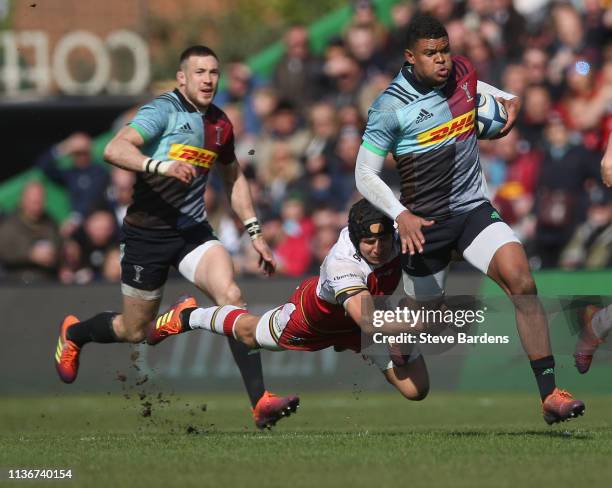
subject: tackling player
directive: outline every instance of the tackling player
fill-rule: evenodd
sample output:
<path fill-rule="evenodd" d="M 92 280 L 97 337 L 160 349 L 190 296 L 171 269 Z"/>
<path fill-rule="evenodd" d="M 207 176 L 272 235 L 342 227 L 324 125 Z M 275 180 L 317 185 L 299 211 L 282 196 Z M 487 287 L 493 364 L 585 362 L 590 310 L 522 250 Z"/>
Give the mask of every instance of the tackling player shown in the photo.
<path fill-rule="evenodd" d="M 319 276 L 308 278 L 299 285 L 287 303 L 258 316 L 250 314 L 243 308 L 232 306 L 197 308 L 194 298 L 185 299 L 160 316 L 148 328 L 147 341 L 151 346 L 172 335 L 195 329 L 202 329 L 235 338 L 253 349 L 316 351 L 332 346 L 338 350 L 349 349 L 359 353 L 362 349 L 362 337 L 372 336 L 372 318 L 365 310 L 374 310 L 373 295 L 391 295 L 401 280 L 399 250 L 396 245 L 393 221 L 363 199 L 352 206 L 349 215 L 349 225 L 341 231 L 339 238 L 323 262 Z M 425 361 L 416 349 L 409 356 L 401 356 L 399 351 L 391 356 L 371 355 L 367 357 L 379 367 L 385 377 L 402 395 L 411 400 L 423 400 L 430 389 Z"/>
<path fill-rule="evenodd" d="M 224 183 L 232 208 L 244 223 L 252 239 L 253 246 L 260 256 L 260 263 L 268 275 L 274 271 L 275 263 L 270 250 L 262 237 L 247 183 L 234 154 L 234 137 L 232 125 L 226 115 L 212 103 L 220 76 L 218 57 L 207 46 L 191 46 L 182 53 L 177 74 L 178 88 L 162 95 L 140 108 L 132 121 L 118 133 L 105 148 L 104 157 L 109 163 L 137 173 L 132 205 L 128 209 L 122 230 L 121 254 L 123 313 L 103 312 L 83 322 L 69 314 L 62 323 L 55 358 L 57 371 L 62 381 L 72 383 L 77 375 L 81 348 L 89 342 L 104 343 L 124 342 L 138 343 L 144 340 L 146 327 L 157 315 L 164 285 L 170 266 L 174 266 L 182 275 L 219 304 L 243 305 L 244 301 L 240 290 L 234 280 L 233 265 L 228 252 L 217 239 L 206 219 L 203 195 L 211 166 L 216 164 Z M 235 360 L 239 368 L 252 404 L 256 424 L 281 418 L 286 411 L 300 403 L 297 397 L 278 397 L 265 391 L 260 356 L 249 354 L 249 349 L 230 337 L 228 341 Z"/>
<path fill-rule="evenodd" d="M 356 186 L 367 199 L 397 222 L 401 240 L 404 290 L 412 300 L 442 302 L 444 285 L 452 251 L 456 251 L 475 267 L 493 279 L 509 295 L 515 306 L 517 327 L 524 348 L 529 358 L 540 392 L 545 422 L 551 424 L 583 414 L 584 404 L 556 386 L 547 322 L 521 243 L 491 204 L 479 160 L 478 145 L 474 121 L 477 90 L 499 96 L 504 93 L 477 81 L 475 70 L 469 60 L 461 56 L 451 56 L 448 35 L 443 25 L 431 15 L 419 15 L 409 24 L 405 54 L 406 62 L 397 76 L 371 106 L 356 166 Z M 392 191 L 378 176 L 388 151 L 392 153 L 397 163 L 401 189 L 401 201 L 397 200 Z M 519 109 L 518 100 L 498 99 L 508 110 L 508 121 L 499 136 L 503 136 L 511 129 Z"/>

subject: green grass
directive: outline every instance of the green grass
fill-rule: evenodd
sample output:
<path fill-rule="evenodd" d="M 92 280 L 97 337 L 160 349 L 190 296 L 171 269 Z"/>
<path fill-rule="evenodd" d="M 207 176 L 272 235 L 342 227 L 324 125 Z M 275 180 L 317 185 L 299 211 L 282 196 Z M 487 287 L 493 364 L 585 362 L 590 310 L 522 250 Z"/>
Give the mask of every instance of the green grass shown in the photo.
<path fill-rule="evenodd" d="M 542 421 L 535 395 L 433 394 L 421 403 L 410 403 L 393 394 L 346 393 L 303 394 L 299 414 L 281 422 L 273 431 L 258 432 L 253 428 L 242 394 L 225 394 L 167 397 L 171 402 L 162 404 L 153 396 L 151 417 L 142 417 L 142 401 L 134 393 L 129 400 L 118 395 L 30 398 L 4 398 L 0 403 L 0 466 L 5 480 L 7 467 L 39 467 L 72 468 L 74 476 L 72 482 L 40 482 L 29 485 L 106 487 L 139 486 L 213 486 L 218 487 L 251 486 L 321 487 L 325 486 L 378 487 L 396 486 L 409 487 L 515 487 L 608 486 L 612 453 L 612 427 L 609 407 L 612 396 L 587 397 L 587 414 L 581 419 L 550 428 Z M 28 483 L 13 480 L 5 485 L 24 486 Z M 187 433 L 189 426 L 198 432 Z"/>

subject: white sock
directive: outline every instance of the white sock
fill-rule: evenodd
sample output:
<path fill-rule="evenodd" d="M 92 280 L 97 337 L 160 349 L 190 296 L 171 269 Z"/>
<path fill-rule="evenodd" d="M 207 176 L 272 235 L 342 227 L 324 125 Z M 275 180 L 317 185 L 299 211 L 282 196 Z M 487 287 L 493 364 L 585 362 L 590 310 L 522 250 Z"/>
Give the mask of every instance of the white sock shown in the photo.
<path fill-rule="evenodd" d="M 594 314 L 591 322 L 591 326 L 593 331 L 598 338 L 604 340 L 612 328 L 612 305 L 611 305 L 601 310 Z"/>
<path fill-rule="evenodd" d="M 236 321 L 235 318 L 231 324 L 226 324 L 226 319 L 231 312 L 236 311 L 247 311 L 243 308 L 230 305 L 224 305 L 205 308 L 198 308 L 190 314 L 189 324 L 192 329 L 204 329 L 220 335 L 229 335 L 230 331 L 233 337 L 233 327 Z"/>

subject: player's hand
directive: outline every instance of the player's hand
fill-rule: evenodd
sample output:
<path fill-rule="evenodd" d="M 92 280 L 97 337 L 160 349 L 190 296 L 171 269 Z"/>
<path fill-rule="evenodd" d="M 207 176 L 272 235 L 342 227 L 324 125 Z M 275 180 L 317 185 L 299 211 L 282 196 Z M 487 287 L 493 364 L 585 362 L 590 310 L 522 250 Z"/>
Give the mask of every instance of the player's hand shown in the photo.
<path fill-rule="evenodd" d="M 433 225 L 435 221 L 424 219 L 413 214 L 407 210 L 402 211 L 396 219 L 398 226 L 401 243 L 401 250 L 403 255 L 408 251 L 412 255 L 417 251 L 422 254 L 423 251 L 423 244 L 425 243 L 425 239 L 420 227 L 427 227 Z"/>
<path fill-rule="evenodd" d="M 262 236 L 259 236 L 252 241 L 253 247 L 258 253 L 260 257 L 259 262 L 260 267 L 267 276 L 271 276 L 275 272 L 276 266 L 276 262 L 273 256 L 273 254 L 266 241 Z"/>
<path fill-rule="evenodd" d="M 191 165 L 187 163 L 179 161 L 173 161 L 165 174 L 165 176 L 173 177 L 186 184 L 190 184 L 193 179 L 196 175 L 196 169 Z"/>
<path fill-rule="evenodd" d="M 519 113 L 521 106 L 521 100 L 517 97 L 509 100 L 501 97 L 496 97 L 496 100 L 503 105 L 507 112 L 508 116 L 507 121 L 505 125 L 499 133 L 490 139 L 498 139 L 503 137 L 510 132 L 515 123 Z"/>

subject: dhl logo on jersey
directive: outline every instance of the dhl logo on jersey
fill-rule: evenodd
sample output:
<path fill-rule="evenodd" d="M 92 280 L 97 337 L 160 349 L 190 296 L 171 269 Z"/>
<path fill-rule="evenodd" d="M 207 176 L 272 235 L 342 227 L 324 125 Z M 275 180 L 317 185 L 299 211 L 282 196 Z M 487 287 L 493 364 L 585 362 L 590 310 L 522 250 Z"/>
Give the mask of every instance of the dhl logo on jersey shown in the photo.
<path fill-rule="evenodd" d="M 457 136 L 474 128 L 474 119 L 475 111 L 473 110 L 454 118 L 448 122 L 437 126 L 425 132 L 423 132 L 417 135 L 417 142 L 422 146 L 428 146 Z"/>
<path fill-rule="evenodd" d="M 172 144 L 168 155 L 169 159 L 173 160 L 186 162 L 196 166 L 207 168 L 210 168 L 214 163 L 217 157 L 217 153 L 205 149 L 183 144 Z"/>

